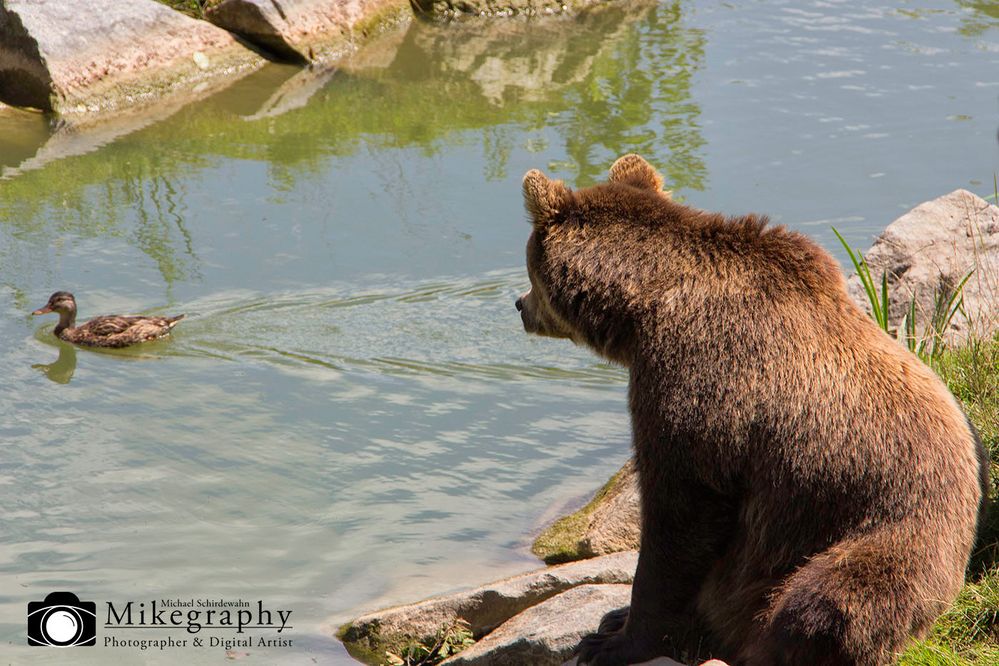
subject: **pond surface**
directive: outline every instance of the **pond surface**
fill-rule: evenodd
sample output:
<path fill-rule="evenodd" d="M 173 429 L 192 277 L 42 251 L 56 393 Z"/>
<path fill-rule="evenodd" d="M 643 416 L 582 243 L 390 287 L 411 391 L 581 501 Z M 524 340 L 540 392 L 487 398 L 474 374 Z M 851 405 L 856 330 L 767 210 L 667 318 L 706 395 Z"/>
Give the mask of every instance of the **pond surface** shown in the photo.
<path fill-rule="evenodd" d="M 522 253 L 528 233 L 518 183 L 525 170 L 538 166 L 578 187 L 599 181 L 618 154 L 638 151 L 660 166 L 677 194 L 698 206 L 734 213 L 758 211 L 814 236 L 841 258 L 830 225 L 860 247 L 910 206 L 960 187 L 989 195 L 999 162 L 999 11 L 995 3 L 905 3 L 902 8 L 845 2 L 781 3 L 666 2 L 620 5 L 577 19 L 527 25 L 513 21 L 438 27 L 414 24 L 382 37 L 336 72 L 306 72 L 274 64 L 205 100 L 92 132 L 51 127 L 37 114 L 0 114 L 0 331 L 6 347 L 0 359 L 0 513 L 0 634 L 6 658 L 17 663 L 59 663 L 65 652 L 24 648 L 25 604 L 60 588 L 97 601 L 241 598 L 293 610 L 293 648 L 245 650 L 248 663 L 350 663 L 328 628 L 365 610 L 460 588 L 537 567 L 528 545 L 539 527 L 600 485 L 629 456 L 625 373 L 564 342 L 526 337 L 512 302 L 527 285 Z M 83 317 L 111 312 L 189 313 L 171 340 L 113 354 L 75 349 L 52 338 L 53 321 L 28 316 L 59 288 L 75 292 Z M 218 663 L 222 649 L 167 652 L 99 649 L 73 652 L 74 663 Z"/>

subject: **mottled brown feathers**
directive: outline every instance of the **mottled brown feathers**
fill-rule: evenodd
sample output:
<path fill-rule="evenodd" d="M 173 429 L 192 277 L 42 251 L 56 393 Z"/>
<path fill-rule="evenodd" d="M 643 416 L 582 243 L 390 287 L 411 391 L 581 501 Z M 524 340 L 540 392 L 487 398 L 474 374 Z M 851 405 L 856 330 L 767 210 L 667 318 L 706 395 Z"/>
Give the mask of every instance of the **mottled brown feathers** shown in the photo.
<path fill-rule="evenodd" d="M 109 315 L 96 317 L 79 326 L 75 326 L 77 307 L 72 293 L 60 291 L 53 294 L 45 306 L 32 313 L 38 315 L 53 312 L 60 314 L 60 319 L 54 330 L 56 336 L 70 343 L 96 347 L 120 348 L 166 336 L 170 331 L 185 315 L 170 317 L 127 315 Z"/>
<path fill-rule="evenodd" d="M 676 203 L 661 191 L 662 178 L 639 156 L 626 156 L 613 165 L 608 183 L 574 191 L 534 170 L 524 178 L 525 203 L 534 226 L 526 251 L 531 290 L 517 300 L 526 331 L 571 339 L 630 369 L 629 403 L 642 502 L 642 544 L 630 611 L 612 616 L 580 645 L 581 662 L 596 665 L 638 663 L 659 655 L 698 651 L 740 666 L 890 664 L 911 636 L 923 633 L 961 588 L 983 497 L 984 456 L 955 400 L 933 372 L 878 328 L 848 297 L 839 264 L 812 240 L 754 215 L 727 217 Z"/>
<path fill-rule="evenodd" d="M 173 317 L 156 317 L 109 315 L 95 318 L 78 327 L 62 331 L 60 337 L 65 340 L 79 344 L 111 348 L 120 348 L 166 336 L 170 331 L 185 315 Z"/>

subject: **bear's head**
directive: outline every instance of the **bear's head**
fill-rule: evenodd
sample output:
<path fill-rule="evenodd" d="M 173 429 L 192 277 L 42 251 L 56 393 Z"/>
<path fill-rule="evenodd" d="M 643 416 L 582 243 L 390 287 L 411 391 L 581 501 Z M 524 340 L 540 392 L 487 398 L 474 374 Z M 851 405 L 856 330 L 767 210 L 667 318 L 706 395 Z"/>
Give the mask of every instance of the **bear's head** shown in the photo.
<path fill-rule="evenodd" d="M 526 331 L 537 335 L 565 338 L 591 346 L 599 353 L 615 361 L 626 362 L 637 320 L 633 310 L 643 288 L 643 255 L 649 251 L 647 240 L 652 231 L 646 222 L 659 216 L 664 202 L 669 200 L 670 193 L 662 190 L 663 179 L 650 164 L 636 154 L 619 158 L 610 169 L 608 183 L 573 192 L 561 181 L 552 180 L 536 169 L 528 172 L 522 181 L 525 204 L 533 229 L 527 245 L 527 266 L 532 288 L 515 301 Z"/>

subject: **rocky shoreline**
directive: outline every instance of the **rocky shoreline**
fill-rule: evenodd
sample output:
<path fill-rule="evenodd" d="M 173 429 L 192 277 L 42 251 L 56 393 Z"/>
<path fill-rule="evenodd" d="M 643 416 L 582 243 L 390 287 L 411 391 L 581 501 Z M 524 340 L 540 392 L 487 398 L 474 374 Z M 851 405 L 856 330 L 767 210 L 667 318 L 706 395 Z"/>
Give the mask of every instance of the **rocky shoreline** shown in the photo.
<path fill-rule="evenodd" d="M 51 0 L 5 0 L 0 6 L 0 100 L 8 105 L 32 108 L 77 120 L 150 105 L 175 96 L 197 97 L 209 94 L 272 61 L 287 59 L 246 38 L 209 22 L 190 17 L 153 0 L 136 0 L 124 3 L 107 0 L 94 0 L 83 14 L 78 7 Z M 300 10 L 286 15 L 279 27 L 293 35 L 310 34 L 309 51 L 314 57 L 309 62 L 324 62 L 350 50 L 375 29 L 409 15 L 405 4 L 398 0 L 298 0 L 288 4 Z M 327 19 L 320 28 L 317 14 Z M 242 13 L 251 11 L 244 2 Z M 230 6 L 228 2 L 218 5 L 218 9 Z"/>
<path fill-rule="evenodd" d="M 196 98 L 218 90 L 274 60 L 306 65 L 327 65 L 349 52 L 384 27 L 409 19 L 411 12 L 405 0 L 285 0 L 281 3 L 259 0 L 224 0 L 206 14 L 211 22 L 190 17 L 154 0 L 131 0 L 125 3 L 112 0 L 4 0 L 0 5 L 0 103 L 13 107 L 33 108 L 76 121 L 110 116 L 122 111 L 174 103 L 173 97 Z"/>

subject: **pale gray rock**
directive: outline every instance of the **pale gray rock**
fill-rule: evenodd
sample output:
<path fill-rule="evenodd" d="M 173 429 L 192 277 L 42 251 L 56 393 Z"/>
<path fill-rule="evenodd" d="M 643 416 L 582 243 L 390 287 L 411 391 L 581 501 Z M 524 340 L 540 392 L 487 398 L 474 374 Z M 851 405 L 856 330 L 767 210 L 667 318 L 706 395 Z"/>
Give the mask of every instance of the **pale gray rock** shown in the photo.
<path fill-rule="evenodd" d="M 443 662 L 449 666 L 507 666 L 513 664 L 529 664 L 533 666 L 558 666 L 569 658 L 583 636 L 596 630 L 603 615 L 609 611 L 628 605 L 630 601 L 631 586 L 622 584 L 591 585 L 572 588 L 522 612 L 500 626 L 481 640 L 457 655 Z"/>
<path fill-rule="evenodd" d="M 881 274 L 886 273 L 888 277 L 890 326 L 900 328 L 913 296 L 916 301 L 918 332 L 926 331 L 933 313 L 935 293 L 943 285 L 956 286 L 970 270 L 975 269 L 963 290 L 965 316 L 959 313 L 953 318 L 946 340 L 958 342 L 972 336 L 987 338 L 999 330 L 999 208 L 970 192 L 960 189 L 949 194 L 919 205 L 890 224 L 864 255 L 880 288 Z M 851 297 L 869 312 L 868 300 L 858 277 L 854 275 L 848 281 Z"/>
<path fill-rule="evenodd" d="M 381 653 L 384 647 L 402 644 L 416 640 L 422 641 L 433 637 L 440 628 L 452 626 L 459 619 L 468 623 L 474 636 L 478 639 L 521 612 L 569 589 L 588 584 L 631 584 L 637 562 L 637 552 L 626 552 L 543 569 L 509 578 L 468 591 L 430 599 L 409 605 L 392 608 L 365 615 L 340 629 L 339 636 L 351 650 Z"/>
<path fill-rule="evenodd" d="M 323 60 L 349 49 L 357 39 L 380 20 L 399 14 L 406 6 L 405 0 L 224 0 L 206 11 L 206 16 L 210 21 L 283 58 L 296 62 Z"/>
<path fill-rule="evenodd" d="M 235 74 L 263 66 L 265 60 L 238 42 L 229 32 L 186 16 L 152 0 L 0 0 L 0 100 L 9 104 L 67 113 L 88 113 L 128 107 L 170 92 L 206 88 L 212 80 L 231 84 Z"/>

